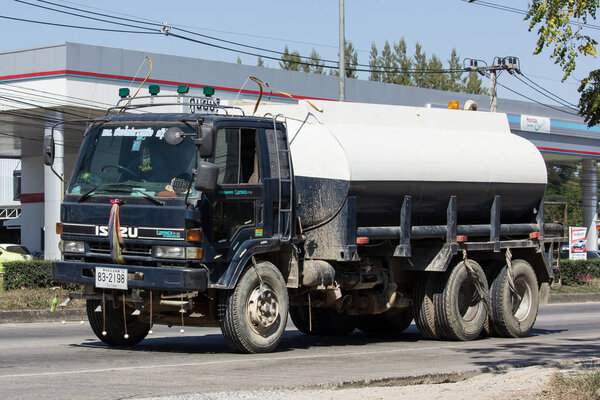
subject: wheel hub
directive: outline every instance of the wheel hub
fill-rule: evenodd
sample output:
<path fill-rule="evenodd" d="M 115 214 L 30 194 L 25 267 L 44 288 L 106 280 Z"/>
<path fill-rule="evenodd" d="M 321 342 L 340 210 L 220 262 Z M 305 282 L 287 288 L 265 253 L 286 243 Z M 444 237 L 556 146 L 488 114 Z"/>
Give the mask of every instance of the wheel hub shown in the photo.
<path fill-rule="evenodd" d="M 260 333 L 262 333 L 272 327 L 278 319 L 279 313 L 279 306 L 277 298 L 272 290 L 266 286 L 261 285 L 253 290 L 248 300 L 248 317 L 254 330 Z"/>

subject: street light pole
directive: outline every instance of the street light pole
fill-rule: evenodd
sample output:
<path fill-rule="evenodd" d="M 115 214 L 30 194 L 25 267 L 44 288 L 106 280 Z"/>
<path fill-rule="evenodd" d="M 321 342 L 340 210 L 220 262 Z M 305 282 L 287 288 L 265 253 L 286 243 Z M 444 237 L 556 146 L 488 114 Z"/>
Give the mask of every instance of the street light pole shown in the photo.
<path fill-rule="evenodd" d="M 345 35 L 344 24 L 345 20 L 344 5 L 344 0 L 339 0 L 339 77 L 340 81 L 339 94 L 339 101 L 346 101 L 345 84 Z"/>

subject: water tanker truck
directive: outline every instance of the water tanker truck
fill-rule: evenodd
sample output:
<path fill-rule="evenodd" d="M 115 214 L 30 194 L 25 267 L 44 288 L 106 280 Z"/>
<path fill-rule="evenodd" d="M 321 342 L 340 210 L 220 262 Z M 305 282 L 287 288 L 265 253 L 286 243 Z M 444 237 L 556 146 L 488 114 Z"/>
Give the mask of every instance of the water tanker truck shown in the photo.
<path fill-rule="evenodd" d="M 508 337 L 528 336 L 553 276 L 548 254 L 553 242 L 550 233 L 563 233 L 560 225 L 543 223 L 543 198 L 547 181 L 545 163 L 533 144 L 512 134 L 505 114 L 412 107 L 319 101 L 314 103 L 262 104 L 258 107 L 225 107 L 210 96 L 197 98 L 186 95 L 131 98 L 125 94 L 116 108 L 89 123 L 61 207 L 61 260 L 52 264 L 56 281 L 83 285 L 90 327 L 102 342 L 116 346 L 134 345 L 152 333 L 152 325 L 185 326 L 219 326 L 229 346 L 239 352 L 257 353 L 273 351 L 282 337 L 289 315 L 298 330 L 308 335 L 346 335 L 357 329 L 367 333 L 399 333 L 414 322 L 424 338 L 466 341 L 482 335 Z M 53 165 L 54 144 L 50 137 L 45 144 L 45 164 Z M 176 112 L 159 109 L 175 104 Z"/>

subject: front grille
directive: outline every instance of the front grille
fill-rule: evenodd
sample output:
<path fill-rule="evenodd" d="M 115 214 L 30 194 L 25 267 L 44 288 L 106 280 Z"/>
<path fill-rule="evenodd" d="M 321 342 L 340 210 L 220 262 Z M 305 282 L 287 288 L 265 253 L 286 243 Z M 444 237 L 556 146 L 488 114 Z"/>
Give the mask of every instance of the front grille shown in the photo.
<path fill-rule="evenodd" d="M 126 244 L 122 250 L 123 255 L 125 256 L 129 255 L 134 256 L 151 256 L 152 252 L 152 245 L 138 244 Z M 110 254 L 110 247 L 108 242 L 89 242 L 90 248 L 90 252 L 96 254 Z"/>

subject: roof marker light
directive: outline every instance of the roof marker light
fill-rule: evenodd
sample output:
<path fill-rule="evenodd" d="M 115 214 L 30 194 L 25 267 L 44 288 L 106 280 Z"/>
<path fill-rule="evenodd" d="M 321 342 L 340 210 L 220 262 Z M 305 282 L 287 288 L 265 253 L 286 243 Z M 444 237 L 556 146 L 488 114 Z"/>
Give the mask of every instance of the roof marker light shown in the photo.
<path fill-rule="evenodd" d="M 189 91 L 189 85 L 179 85 L 177 88 L 177 93 L 180 94 L 187 94 Z"/>
<path fill-rule="evenodd" d="M 129 96 L 130 92 L 129 88 L 120 88 L 119 91 L 119 95 L 121 98 L 125 98 Z"/>
<path fill-rule="evenodd" d="M 210 86 L 204 86 L 203 90 L 203 94 L 208 97 L 213 96 L 215 92 L 215 88 Z"/>
<path fill-rule="evenodd" d="M 150 95 L 157 95 L 160 91 L 160 87 L 157 85 L 150 85 L 148 88 Z"/>
<path fill-rule="evenodd" d="M 459 108 L 459 102 L 455 100 L 453 100 L 448 102 L 448 109 L 453 109 L 458 110 Z"/>

